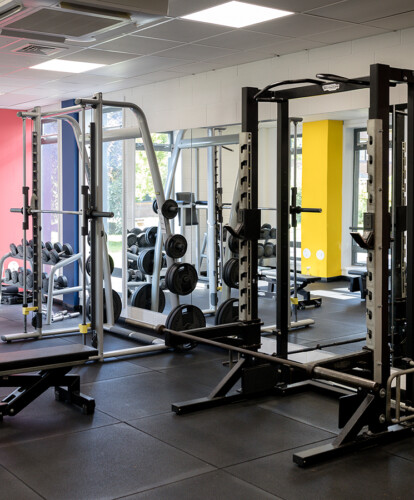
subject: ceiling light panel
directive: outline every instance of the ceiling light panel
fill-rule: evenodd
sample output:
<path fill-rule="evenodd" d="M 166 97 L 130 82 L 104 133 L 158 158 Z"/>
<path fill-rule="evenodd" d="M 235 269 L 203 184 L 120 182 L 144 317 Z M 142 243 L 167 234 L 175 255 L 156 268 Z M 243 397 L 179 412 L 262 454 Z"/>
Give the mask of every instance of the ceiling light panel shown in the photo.
<path fill-rule="evenodd" d="M 84 62 L 67 60 L 59 59 L 53 59 L 30 67 L 30 69 L 43 70 L 60 72 L 75 73 L 81 73 L 95 69 L 96 69 L 106 65 L 102 64 Z"/>
<path fill-rule="evenodd" d="M 240 28 L 286 16 L 293 14 L 292 12 L 275 9 L 236 1 L 232 1 L 184 16 L 182 17 L 188 20 L 204 22 L 237 28 Z"/>

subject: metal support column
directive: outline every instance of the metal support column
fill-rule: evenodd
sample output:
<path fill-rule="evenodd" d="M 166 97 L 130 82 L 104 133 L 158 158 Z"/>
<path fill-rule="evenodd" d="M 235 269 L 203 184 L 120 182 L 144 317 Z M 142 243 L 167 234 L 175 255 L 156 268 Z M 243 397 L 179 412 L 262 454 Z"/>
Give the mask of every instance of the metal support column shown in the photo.
<path fill-rule="evenodd" d="M 208 206 L 207 215 L 207 253 L 208 257 L 207 261 L 209 286 L 209 299 L 210 309 L 215 310 L 217 306 L 218 299 L 217 294 L 217 242 L 216 219 L 216 194 L 215 157 L 214 152 L 215 148 L 212 146 L 207 148 L 207 202 Z M 213 129 L 209 128 L 208 133 L 209 138 L 213 136 Z"/>
<path fill-rule="evenodd" d="M 277 173 L 276 177 L 277 229 L 276 252 L 276 295 L 277 299 L 276 314 L 277 340 L 277 355 L 281 357 L 287 357 L 288 349 L 289 322 L 290 310 L 290 249 L 289 226 L 290 206 L 289 195 L 290 181 L 289 177 L 290 137 L 290 130 L 288 101 L 282 101 L 277 103 Z"/>

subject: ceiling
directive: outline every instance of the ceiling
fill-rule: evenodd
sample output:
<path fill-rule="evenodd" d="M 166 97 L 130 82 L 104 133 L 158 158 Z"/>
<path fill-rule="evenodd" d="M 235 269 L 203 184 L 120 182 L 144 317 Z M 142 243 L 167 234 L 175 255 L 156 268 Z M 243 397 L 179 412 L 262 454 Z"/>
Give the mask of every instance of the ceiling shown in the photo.
<path fill-rule="evenodd" d="M 132 21 L 114 16 L 101 16 L 61 10 L 56 0 L 22 0 L 25 7 L 23 11 L 0 22 L 0 107 L 27 109 L 35 105 L 45 105 L 78 96 L 90 95 L 98 91 L 106 92 L 128 88 L 273 57 L 414 26 L 414 4 L 412 0 L 345 0 L 334 2 L 330 0 L 248 0 L 254 4 L 294 11 L 294 15 L 251 26 L 245 29 L 236 29 L 184 20 L 179 17 L 199 10 L 220 4 L 226 0 L 119 0 L 72 0 L 73 3 L 105 8 L 122 8 L 131 14 Z M 34 70 L 29 67 L 52 58 L 59 58 L 77 61 L 102 63 L 106 66 L 80 74 Z M 54 52 L 44 55 L 15 52 L 31 43 L 55 48 Z"/>

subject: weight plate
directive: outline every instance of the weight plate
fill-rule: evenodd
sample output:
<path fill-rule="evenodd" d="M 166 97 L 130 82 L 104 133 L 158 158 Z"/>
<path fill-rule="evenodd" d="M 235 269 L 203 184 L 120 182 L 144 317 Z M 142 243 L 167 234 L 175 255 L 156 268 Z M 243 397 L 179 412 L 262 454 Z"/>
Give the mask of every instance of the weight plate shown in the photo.
<path fill-rule="evenodd" d="M 163 216 L 168 219 L 174 219 L 177 215 L 179 210 L 178 205 L 176 201 L 171 199 L 167 199 L 163 204 L 161 210 Z"/>
<path fill-rule="evenodd" d="M 206 321 L 204 315 L 200 309 L 193 305 L 183 304 L 172 309 L 167 318 L 165 323 L 165 327 L 170 330 L 179 331 L 184 331 L 196 328 L 204 328 L 206 325 Z M 168 333 L 165 333 L 165 342 L 168 347 L 173 347 L 177 350 L 184 351 L 194 348 L 197 344 L 195 341 L 186 341 Z"/>
<path fill-rule="evenodd" d="M 271 225 L 267 223 L 263 223 L 265 224 L 262 224 L 261 228 L 264 229 L 269 229 L 269 230 L 271 229 Z"/>
<path fill-rule="evenodd" d="M 62 275 L 57 278 L 56 283 L 59 288 L 66 288 L 68 285 L 68 281 L 66 276 Z"/>
<path fill-rule="evenodd" d="M 270 233 L 269 235 L 271 239 L 275 239 L 276 237 L 276 228 L 271 228 Z"/>
<path fill-rule="evenodd" d="M 73 247 L 68 243 L 67 243 L 63 245 L 63 252 L 64 252 L 66 257 L 69 257 L 73 255 L 74 253 Z"/>
<path fill-rule="evenodd" d="M 120 295 L 114 290 L 112 290 L 112 295 L 114 315 L 114 322 L 116 323 L 118 320 L 121 314 L 122 310 L 122 303 Z M 90 296 L 87 300 L 86 305 L 86 310 L 88 318 L 91 319 L 91 311 Z M 106 305 L 105 292 L 104 294 L 104 309 L 103 313 L 104 319 L 104 323 L 108 322 L 107 321 L 106 314 Z"/>
<path fill-rule="evenodd" d="M 179 234 L 169 235 L 165 242 L 165 248 L 166 254 L 170 257 L 174 259 L 180 258 L 184 256 L 187 250 L 187 242 L 186 238 L 182 235 Z"/>
<path fill-rule="evenodd" d="M 63 252 L 64 249 L 62 244 L 59 242 L 55 242 L 53 246 L 54 250 L 59 253 Z"/>
<path fill-rule="evenodd" d="M 87 273 L 90 277 L 91 273 L 91 255 L 89 255 L 86 261 L 85 267 Z M 110 270 L 111 274 L 113 273 L 114 269 L 114 261 L 111 255 L 108 255 L 109 262 L 110 266 Z"/>
<path fill-rule="evenodd" d="M 260 243 L 259 242 L 257 249 L 258 258 L 262 258 L 264 255 L 264 245 Z"/>
<path fill-rule="evenodd" d="M 128 250 L 129 252 L 137 255 L 139 251 L 139 249 L 137 245 L 132 245 Z"/>
<path fill-rule="evenodd" d="M 262 227 L 260 231 L 260 239 L 268 239 L 270 235 L 270 230 L 271 229 Z"/>
<path fill-rule="evenodd" d="M 237 322 L 239 317 L 239 304 L 238 306 L 239 298 L 231 298 L 221 303 L 217 310 L 215 320 L 215 324 L 218 325 L 226 324 L 230 323 Z"/>
<path fill-rule="evenodd" d="M 12 281 L 14 284 L 18 283 L 18 272 L 16 271 L 14 271 L 11 273 Z"/>
<path fill-rule="evenodd" d="M 153 249 L 148 248 L 148 249 L 143 250 L 139 253 L 139 257 L 137 262 L 138 268 L 142 273 L 146 275 L 150 275 L 153 273 L 154 261 L 154 253 L 155 253 Z"/>
<path fill-rule="evenodd" d="M 228 239 L 228 245 L 232 253 L 237 254 L 239 253 L 239 241 L 238 239 L 233 237 L 233 235 L 229 234 Z"/>
<path fill-rule="evenodd" d="M 54 248 L 53 244 L 49 241 L 48 240 L 45 244 L 45 248 L 50 251 L 51 250 Z"/>
<path fill-rule="evenodd" d="M 142 230 L 140 228 L 136 227 L 137 228 L 134 228 L 129 231 L 130 233 L 134 233 L 137 236 L 142 233 Z"/>
<path fill-rule="evenodd" d="M 145 233 L 142 233 L 137 236 L 137 240 L 136 244 L 137 244 L 139 248 L 143 248 L 148 247 L 148 245 L 145 237 Z"/>
<path fill-rule="evenodd" d="M 18 252 L 17 247 L 14 243 L 10 244 L 10 252 L 13 256 L 17 256 Z"/>
<path fill-rule="evenodd" d="M 143 309 L 151 310 L 151 306 L 152 302 L 151 298 L 152 290 L 152 284 L 146 283 L 136 288 L 132 296 L 131 302 L 131 306 Z M 158 312 L 163 312 L 166 303 L 165 296 L 162 290 L 160 288 L 159 293 L 159 301 Z"/>
<path fill-rule="evenodd" d="M 230 258 L 225 264 L 223 268 L 223 279 L 226 285 L 232 288 L 238 288 L 239 284 L 239 260 L 236 258 Z"/>
<path fill-rule="evenodd" d="M 150 227 L 145 230 L 145 239 L 147 246 L 154 246 L 156 241 L 158 229 L 156 226 L 152 226 L 154 227 Z"/>
<path fill-rule="evenodd" d="M 175 263 L 166 270 L 165 280 L 166 286 L 172 293 L 180 295 L 187 295 L 193 292 L 196 287 L 198 279 L 197 271 L 193 265 L 186 263 Z"/>
<path fill-rule="evenodd" d="M 11 271 L 10 269 L 6 269 L 5 272 L 5 279 L 6 281 L 10 281 L 11 279 Z"/>
<path fill-rule="evenodd" d="M 158 206 L 157 201 L 158 200 L 154 199 L 152 204 L 152 208 L 154 212 L 154 213 L 158 215 Z"/>

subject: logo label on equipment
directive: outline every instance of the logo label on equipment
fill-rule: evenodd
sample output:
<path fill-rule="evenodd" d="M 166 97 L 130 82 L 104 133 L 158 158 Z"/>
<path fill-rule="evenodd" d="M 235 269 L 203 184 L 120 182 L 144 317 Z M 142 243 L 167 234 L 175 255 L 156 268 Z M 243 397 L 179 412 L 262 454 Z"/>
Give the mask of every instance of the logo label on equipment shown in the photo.
<path fill-rule="evenodd" d="M 322 86 L 323 91 L 328 92 L 332 92 L 337 90 L 340 88 L 340 84 L 338 83 L 332 83 L 323 85 Z"/>

